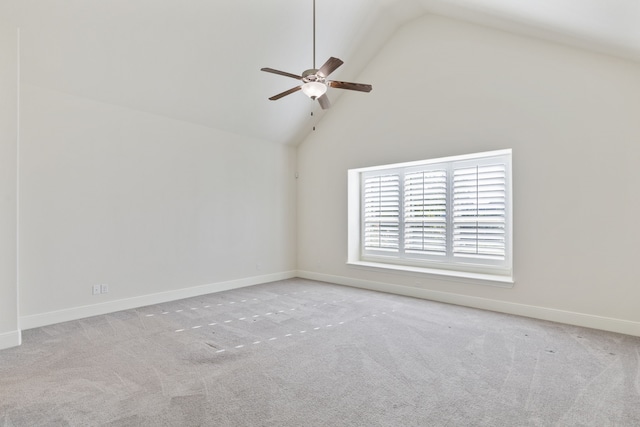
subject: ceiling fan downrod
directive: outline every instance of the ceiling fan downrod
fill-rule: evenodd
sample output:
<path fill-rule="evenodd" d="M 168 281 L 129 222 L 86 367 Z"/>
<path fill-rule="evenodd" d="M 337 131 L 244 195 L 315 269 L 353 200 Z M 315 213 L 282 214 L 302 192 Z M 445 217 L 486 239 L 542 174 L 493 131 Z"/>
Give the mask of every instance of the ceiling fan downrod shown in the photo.
<path fill-rule="evenodd" d="M 316 13 L 315 0 L 313 0 L 313 62 L 312 60 L 313 65 L 313 69 L 316 69 Z"/>

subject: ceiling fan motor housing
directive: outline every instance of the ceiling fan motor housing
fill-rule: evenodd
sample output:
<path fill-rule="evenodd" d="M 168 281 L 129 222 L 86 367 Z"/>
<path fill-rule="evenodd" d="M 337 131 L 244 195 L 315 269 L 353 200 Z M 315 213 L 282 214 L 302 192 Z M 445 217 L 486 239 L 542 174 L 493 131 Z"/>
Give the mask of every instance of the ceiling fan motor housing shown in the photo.
<path fill-rule="evenodd" d="M 318 74 L 318 70 L 316 69 L 307 69 L 309 70 L 305 70 L 302 74 L 302 78 L 303 82 L 307 83 L 310 82 L 317 82 L 324 83 L 325 79 L 324 77 Z"/>

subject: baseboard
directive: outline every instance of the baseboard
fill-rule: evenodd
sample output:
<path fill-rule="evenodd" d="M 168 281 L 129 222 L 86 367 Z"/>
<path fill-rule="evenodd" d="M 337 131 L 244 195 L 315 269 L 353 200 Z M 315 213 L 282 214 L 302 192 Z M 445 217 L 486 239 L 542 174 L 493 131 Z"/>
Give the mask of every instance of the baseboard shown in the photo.
<path fill-rule="evenodd" d="M 0 334 L 0 350 L 18 346 L 21 344 L 21 333 L 20 329 L 15 331 L 12 331 Z"/>
<path fill-rule="evenodd" d="M 144 295 L 136 297 L 77 307 L 56 311 L 20 317 L 20 326 L 22 330 L 30 329 L 73 320 L 125 310 L 172 301 L 193 297 L 275 281 L 297 277 L 294 270 L 283 272 L 209 284 L 153 294 Z"/>
<path fill-rule="evenodd" d="M 306 271 L 297 271 L 297 277 L 396 294 L 482 309 L 544 320 L 619 333 L 636 336 L 640 336 L 640 322 L 636 322 L 613 318 L 604 317 L 543 307 L 515 303 L 470 296 L 449 293 L 386 283 L 318 273 Z"/>
<path fill-rule="evenodd" d="M 640 336 L 640 322 L 636 322 L 561 310 L 450 293 L 387 283 L 305 271 L 288 271 L 267 275 L 257 276 L 152 294 L 131 298 L 22 317 L 20 319 L 20 328 L 24 330 L 99 315 L 218 292 L 297 277 L 425 299 L 550 321 L 636 336 Z M 0 349 L 21 345 L 21 330 L 0 334 Z"/>

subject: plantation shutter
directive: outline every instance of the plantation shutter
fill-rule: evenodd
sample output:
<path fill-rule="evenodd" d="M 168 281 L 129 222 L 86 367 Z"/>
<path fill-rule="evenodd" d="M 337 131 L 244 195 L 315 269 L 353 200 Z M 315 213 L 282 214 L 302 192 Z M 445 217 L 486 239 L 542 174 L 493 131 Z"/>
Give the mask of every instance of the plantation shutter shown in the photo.
<path fill-rule="evenodd" d="M 349 231 L 355 231 L 352 227 L 359 226 L 359 231 L 349 234 L 349 262 L 361 262 L 375 266 L 379 264 L 395 269 L 429 273 L 447 269 L 447 274 L 486 274 L 508 279 L 512 279 L 512 220 L 511 149 L 444 158 L 371 167 L 349 171 Z M 351 209 L 359 201 L 357 209 Z"/>
<path fill-rule="evenodd" d="M 506 206 L 507 184 L 507 169 L 505 164 L 480 164 L 468 167 L 454 167 L 453 176 L 453 255 L 473 258 L 499 260 L 505 260 L 506 254 Z"/>
<path fill-rule="evenodd" d="M 446 233 L 447 207 L 447 170 L 424 170 L 415 172 L 406 173 L 404 181 L 404 248 L 406 253 L 441 255 L 446 255 L 447 238 Z"/>
<path fill-rule="evenodd" d="M 363 236 L 364 238 L 364 250 L 377 250 L 393 252 L 398 252 L 399 247 L 400 227 L 399 217 L 400 213 L 400 178 L 398 174 L 388 174 L 368 177 L 364 181 L 364 194 L 363 198 L 364 212 Z"/>

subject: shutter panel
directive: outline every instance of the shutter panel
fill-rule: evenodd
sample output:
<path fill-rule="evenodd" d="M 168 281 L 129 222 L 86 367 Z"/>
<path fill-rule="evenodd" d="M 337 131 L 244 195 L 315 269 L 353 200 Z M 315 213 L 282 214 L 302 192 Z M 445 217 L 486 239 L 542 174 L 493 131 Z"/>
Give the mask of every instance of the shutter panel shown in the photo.
<path fill-rule="evenodd" d="M 446 255 L 447 238 L 446 234 L 447 200 L 447 174 L 445 170 L 429 170 L 406 173 L 404 183 L 404 248 L 406 253 L 441 255 Z"/>
<path fill-rule="evenodd" d="M 399 246 L 399 234 L 400 194 L 400 181 L 398 173 L 369 177 L 364 180 L 364 216 L 363 233 L 365 250 L 377 250 L 398 252 Z"/>
<path fill-rule="evenodd" d="M 453 191 L 453 255 L 485 259 L 504 260 L 506 256 L 506 195 L 507 189 L 506 164 L 492 164 L 490 165 L 481 165 L 465 168 L 454 168 Z"/>

